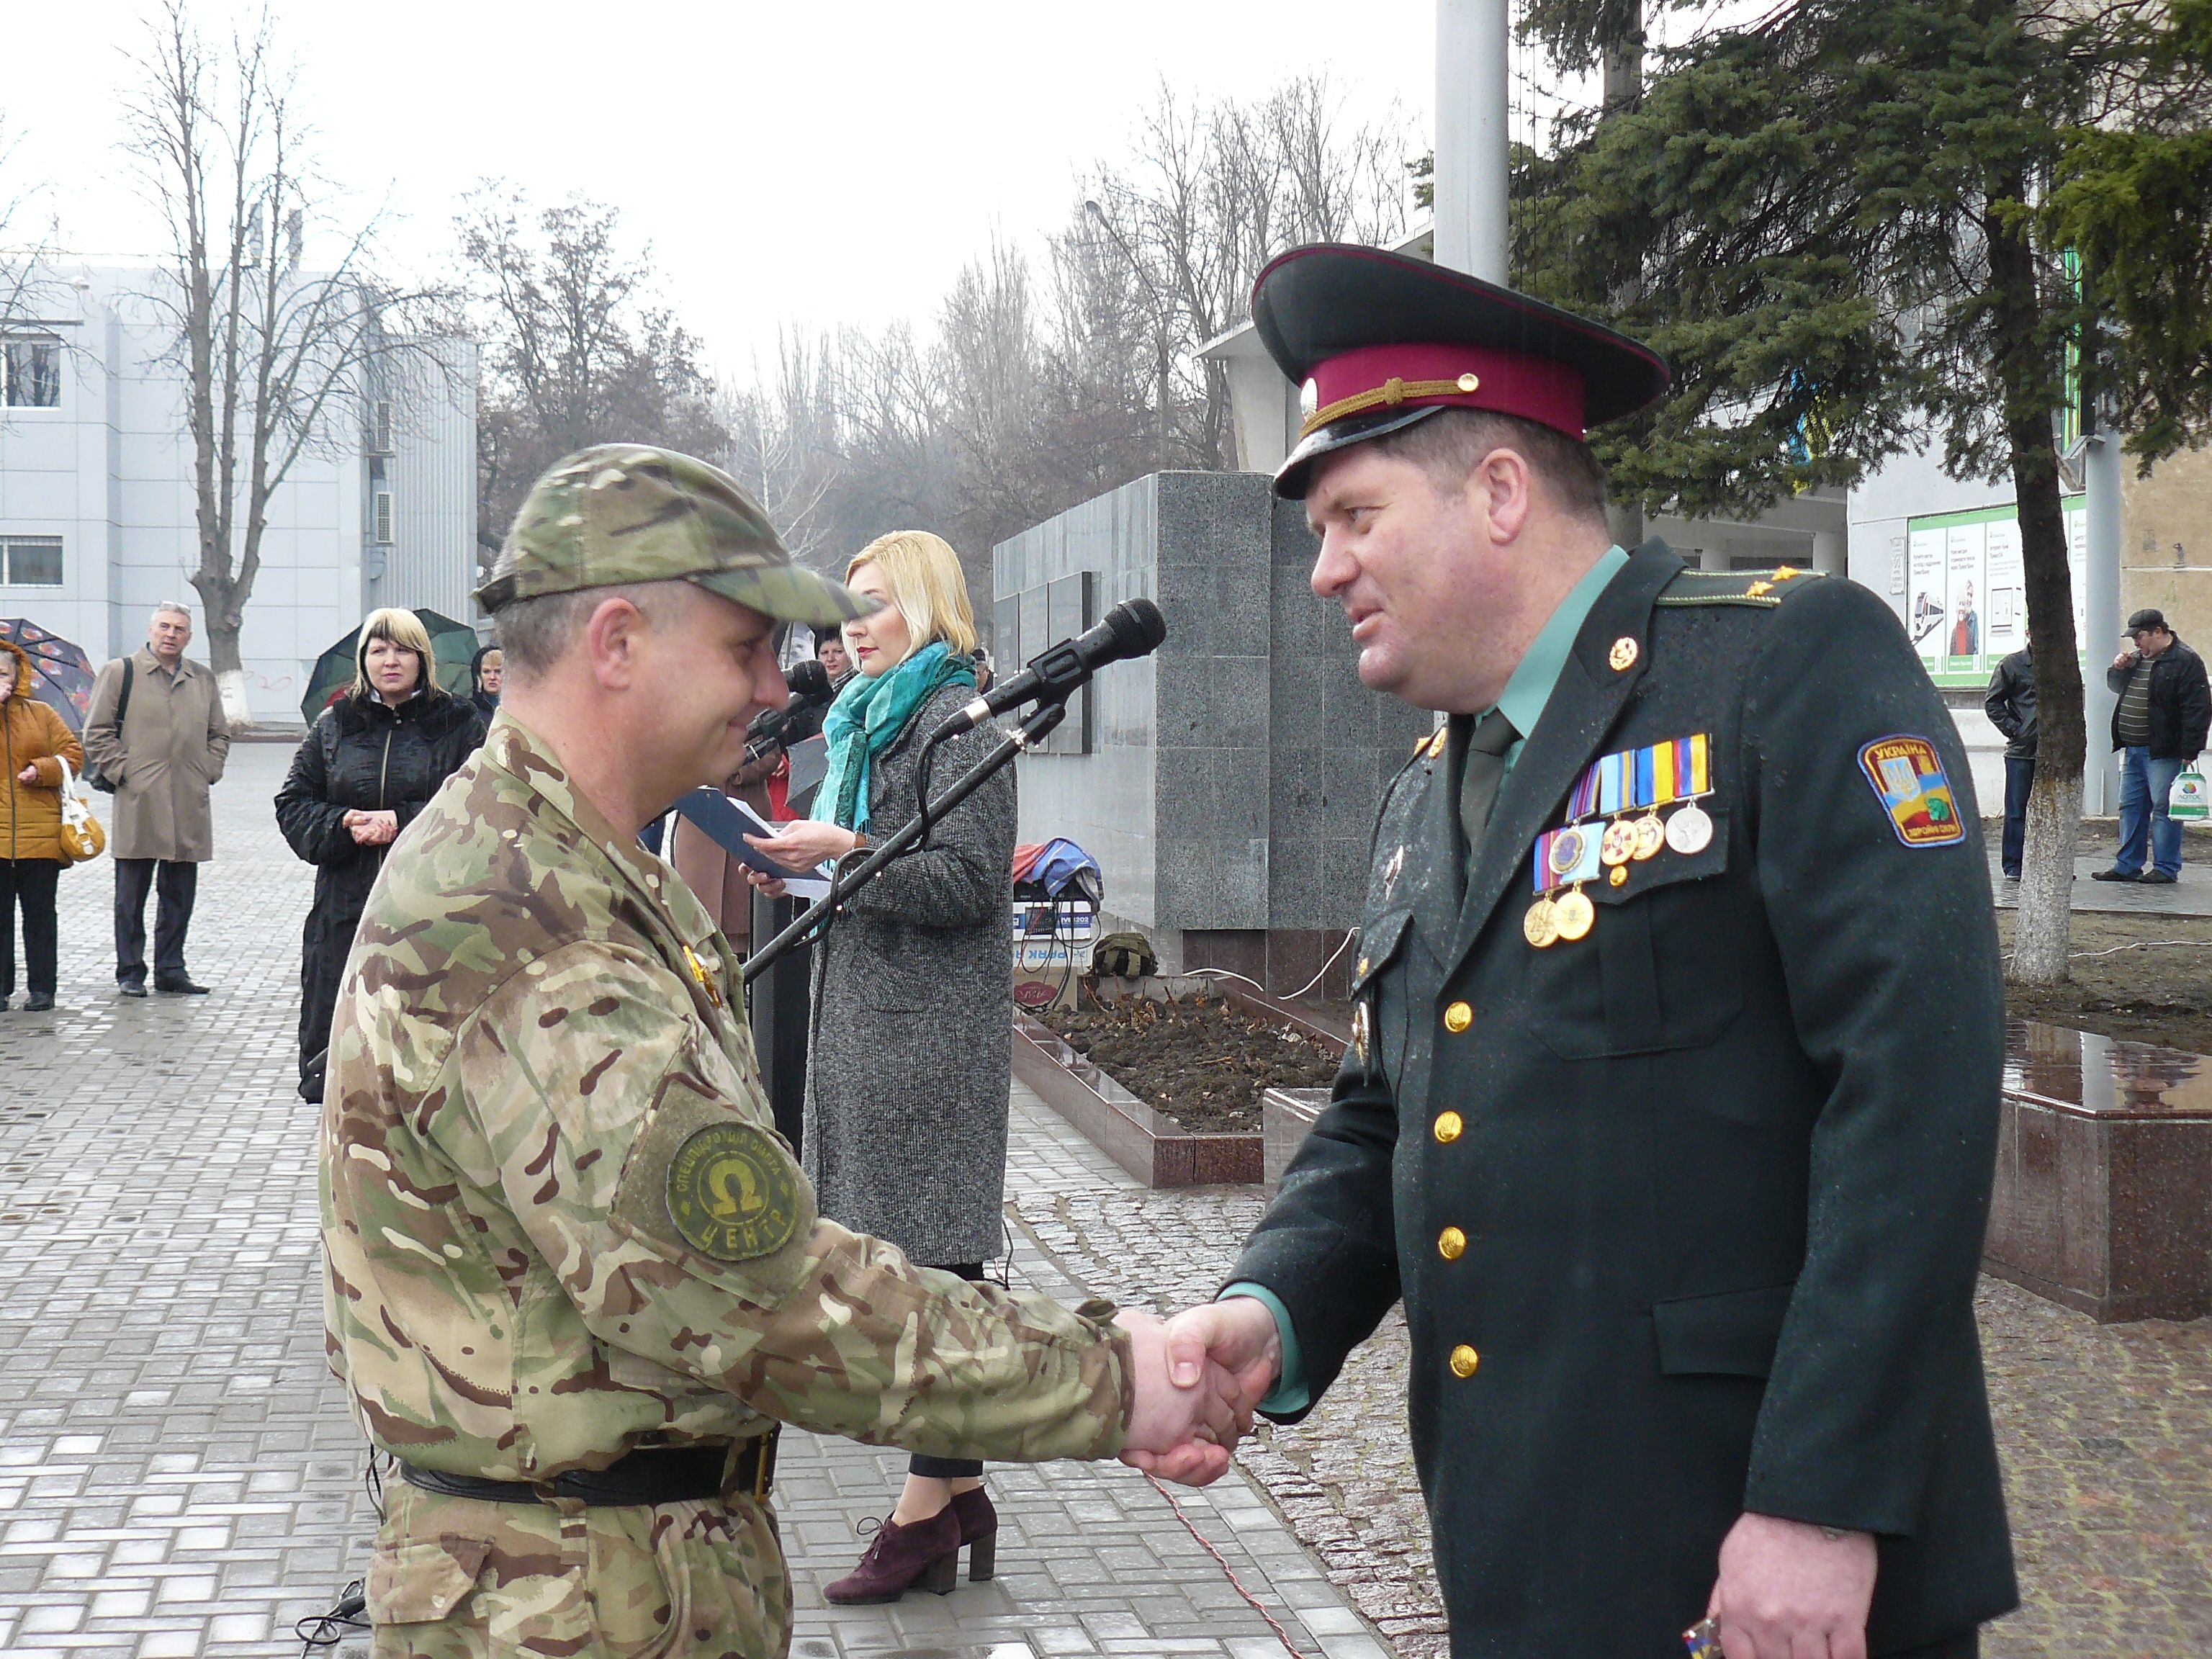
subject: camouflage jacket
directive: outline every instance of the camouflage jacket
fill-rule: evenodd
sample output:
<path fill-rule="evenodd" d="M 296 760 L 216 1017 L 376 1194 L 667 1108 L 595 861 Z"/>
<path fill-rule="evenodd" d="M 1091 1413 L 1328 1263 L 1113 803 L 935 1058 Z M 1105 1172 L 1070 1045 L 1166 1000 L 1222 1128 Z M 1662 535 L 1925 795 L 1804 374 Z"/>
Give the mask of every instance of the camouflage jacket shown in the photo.
<path fill-rule="evenodd" d="M 759 1088 L 734 955 L 673 869 L 620 834 L 575 790 L 544 743 L 502 712 L 479 754 L 452 778 L 395 848 L 368 899 L 335 1020 L 323 1127 L 320 1188 L 328 1352 L 371 1438 L 411 1463 L 443 1471 L 527 1481 L 608 1463 L 635 1446 L 720 1442 L 763 1431 L 769 1419 L 933 1455 L 1016 1461 L 1115 1454 L 1133 1399 L 1127 1340 L 1095 1303 L 1079 1310 L 911 1266 L 894 1248 L 824 1221 Z"/>

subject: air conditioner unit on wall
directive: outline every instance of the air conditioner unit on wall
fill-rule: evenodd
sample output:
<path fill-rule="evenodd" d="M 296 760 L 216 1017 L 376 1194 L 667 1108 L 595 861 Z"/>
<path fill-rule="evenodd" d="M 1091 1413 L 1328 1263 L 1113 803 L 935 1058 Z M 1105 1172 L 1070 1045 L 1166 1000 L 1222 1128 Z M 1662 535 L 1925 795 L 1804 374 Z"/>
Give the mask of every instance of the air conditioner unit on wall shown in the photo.
<path fill-rule="evenodd" d="M 392 454 L 392 404 L 389 398 L 379 398 L 373 404 L 368 447 L 370 454 L 382 456 Z"/>
<path fill-rule="evenodd" d="M 373 513 L 372 541 L 379 545 L 390 545 L 393 541 L 393 495 L 390 489 L 379 489 L 373 494 Z"/>

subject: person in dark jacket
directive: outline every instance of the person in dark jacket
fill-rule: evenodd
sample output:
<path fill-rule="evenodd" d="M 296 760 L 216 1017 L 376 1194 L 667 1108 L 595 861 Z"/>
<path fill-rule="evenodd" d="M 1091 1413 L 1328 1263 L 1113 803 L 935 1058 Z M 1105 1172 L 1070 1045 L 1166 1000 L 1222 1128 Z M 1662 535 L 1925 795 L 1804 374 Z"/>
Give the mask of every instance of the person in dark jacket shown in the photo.
<path fill-rule="evenodd" d="M 1603 474 L 1583 434 L 1662 396 L 1667 371 L 1654 353 L 1606 329 L 1445 267 L 1366 248 L 1313 246 L 1281 255 L 1258 279 L 1255 328 L 1311 411 L 1275 483 L 1321 534 L 1310 586 L 1345 611 L 1364 684 L 1448 717 L 1384 793 L 1352 980 L 1352 1037 L 1331 1097 L 1217 1299 L 1171 1323 L 1171 1352 L 1274 1382 L 1258 1409 L 1283 1421 L 1304 1417 L 1393 1306 L 1404 1304 L 1412 1437 L 1456 1659 L 1684 1659 L 1686 1629 L 1731 1656 L 1963 1659 L 2017 1596 L 1973 1306 L 1999 1127 L 2004 1049 L 2002 963 L 1976 808 L 1957 728 L 1888 606 L 1862 586 L 1809 573 L 1695 571 L 1660 541 L 1612 546 Z"/>
<path fill-rule="evenodd" d="M 2203 659 L 2173 634 L 2160 610 L 2147 608 L 2134 612 L 2126 627 L 2132 643 L 2117 655 L 2107 672 L 2107 685 L 2118 696 L 2112 720 L 2112 747 L 2123 756 L 2119 811 L 2119 847 L 2113 867 L 2094 873 L 2094 879 L 2160 884 L 2177 883 L 2181 871 L 2182 827 L 2168 815 L 2170 791 L 2178 775 L 2203 752 L 2212 722 L 2212 692 Z"/>
<path fill-rule="evenodd" d="M 296 854 L 318 867 L 314 899 L 304 927 L 299 1034 L 300 1091 L 305 1099 L 320 1101 L 323 1059 L 346 959 L 369 891 L 391 844 L 485 738 L 485 721 L 472 701 L 454 698 L 438 687 L 433 647 L 421 623 L 410 611 L 386 608 L 371 614 L 361 629 L 355 682 L 345 695 L 322 713 L 299 750 L 275 804 L 279 827 Z"/>
<path fill-rule="evenodd" d="M 813 1011 L 804 1111 L 804 1161 L 825 1218 L 893 1241 L 913 1260 L 975 1280 L 1001 1251 L 1012 1049 L 1011 886 L 1018 805 L 1013 772 L 1004 768 L 933 826 L 927 842 L 855 893 L 814 949 Z M 957 552 L 936 535 L 903 531 L 869 544 L 848 565 L 846 585 L 883 607 L 845 626 L 857 671 L 824 718 L 830 767 L 816 794 L 812 817 L 752 843 L 789 868 L 861 853 L 912 817 L 924 737 L 974 696 L 974 615 Z M 916 1455 L 896 1506 L 854 1573 L 823 1588 L 826 1599 L 839 1604 L 893 1601 L 943 1558 L 969 1548 L 971 1577 L 992 1576 L 997 1519 L 975 1462 Z M 940 744 L 933 761 L 937 781 L 956 779 L 996 746 L 998 732 L 988 725 Z"/>
<path fill-rule="evenodd" d="M 1985 712 L 2008 743 L 2004 757 L 2006 781 L 2001 866 L 2005 879 L 2020 880 L 2024 845 L 2025 819 L 2033 785 L 2036 752 L 2036 693 L 2031 642 L 2002 659 L 1993 674 L 1985 697 Z"/>
<path fill-rule="evenodd" d="M 482 645 L 472 656 L 471 666 L 473 705 L 487 726 L 498 708 L 503 680 L 504 653 L 496 643 Z"/>

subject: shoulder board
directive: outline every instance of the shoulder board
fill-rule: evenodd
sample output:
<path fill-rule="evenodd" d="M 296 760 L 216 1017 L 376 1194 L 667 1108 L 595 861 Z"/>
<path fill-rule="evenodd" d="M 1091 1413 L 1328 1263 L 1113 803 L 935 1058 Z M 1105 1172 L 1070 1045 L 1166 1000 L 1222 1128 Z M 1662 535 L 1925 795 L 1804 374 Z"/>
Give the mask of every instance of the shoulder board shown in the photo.
<path fill-rule="evenodd" d="M 1793 585 L 1818 579 L 1821 574 L 1784 565 L 1766 571 L 1707 571 L 1685 568 L 1655 601 L 1658 605 L 1674 607 L 1725 605 L 1770 609 L 1780 605 Z"/>

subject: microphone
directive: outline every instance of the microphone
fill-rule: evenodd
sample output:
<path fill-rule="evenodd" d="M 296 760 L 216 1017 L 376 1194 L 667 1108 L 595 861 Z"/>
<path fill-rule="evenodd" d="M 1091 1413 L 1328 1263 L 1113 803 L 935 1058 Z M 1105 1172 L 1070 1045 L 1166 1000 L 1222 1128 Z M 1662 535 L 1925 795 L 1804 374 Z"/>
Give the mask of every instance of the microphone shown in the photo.
<path fill-rule="evenodd" d="M 1054 644 L 1030 661 L 1024 670 L 1000 683 L 944 721 L 930 736 L 932 744 L 963 732 L 1015 707 L 1047 698 L 1063 699 L 1109 663 L 1151 654 L 1166 637 L 1165 621 L 1155 603 L 1139 597 L 1115 605 L 1098 624 L 1077 637 Z"/>
<path fill-rule="evenodd" d="M 745 762 L 749 764 L 762 758 L 782 744 L 784 734 L 793 722 L 832 701 L 835 694 L 827 671 L 818 660 L 809 659 L 796 665 L 785 674 L 790 701 L 782 710 L 764 710 L 748 725 Z"/>

